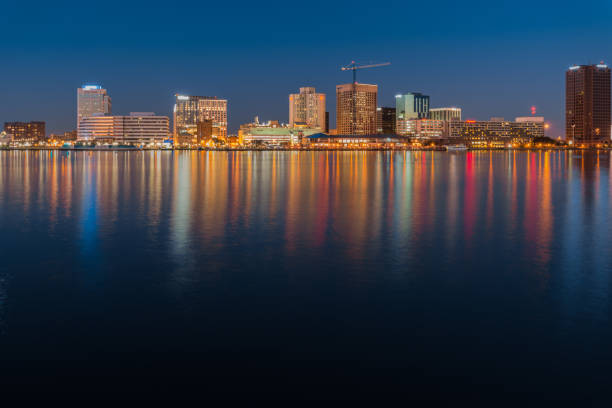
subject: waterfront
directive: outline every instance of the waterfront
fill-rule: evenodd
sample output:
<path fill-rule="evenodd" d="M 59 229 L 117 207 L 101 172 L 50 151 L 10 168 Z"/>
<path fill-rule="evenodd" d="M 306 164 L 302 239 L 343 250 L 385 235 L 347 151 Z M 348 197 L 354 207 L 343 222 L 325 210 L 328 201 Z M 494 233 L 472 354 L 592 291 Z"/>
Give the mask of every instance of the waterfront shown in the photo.
<path fill-rule="evenodd" d="M 588 396 L 606 389 L 610 380 L 612 329 L 610 324 L 612 255 L 610 248 L 612 197 L 610 153 L 589 151 L 368 152 L 239 152 L 157 151 L 111 152 L 5 151 L 0 152 L 0 221 L 2 256 L 0 271 L 0 341 L 4 382 L 25 387 L 35 381 L 53 388 L 76 382 L 84 389 L 95 389 L 97 379 L 116 386 L 194 384 L 219 389 L 301 389 L 309 386 L 410 390 L 419 395 L 444 389 L 447 397 L 501 393 L 549 395 L 555 398 Z"/>

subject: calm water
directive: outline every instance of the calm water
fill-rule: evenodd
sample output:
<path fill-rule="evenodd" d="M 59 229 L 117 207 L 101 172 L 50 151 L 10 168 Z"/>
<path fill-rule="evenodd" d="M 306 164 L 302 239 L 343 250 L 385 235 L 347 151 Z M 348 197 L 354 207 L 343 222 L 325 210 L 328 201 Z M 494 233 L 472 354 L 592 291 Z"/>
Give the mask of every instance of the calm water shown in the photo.
<path fill-rule="evenodd" d="M 612 170 L 609 153 L 531 152 L 483 152 L 461 153 L 399 152 L 13 152 L 0 152 L 0 353 L 3 382 L 17 389 L 33 384 L 56 388 L 96 389 L 102 384 L 128 388 L 190 386 L 240 390 L 363 389 L 412 391 L 413 395 L 449 398 L 492 396 L 499 392 L 542 398 L 584 398 L 602 392 L 612 380 L 612 224 Z"/>

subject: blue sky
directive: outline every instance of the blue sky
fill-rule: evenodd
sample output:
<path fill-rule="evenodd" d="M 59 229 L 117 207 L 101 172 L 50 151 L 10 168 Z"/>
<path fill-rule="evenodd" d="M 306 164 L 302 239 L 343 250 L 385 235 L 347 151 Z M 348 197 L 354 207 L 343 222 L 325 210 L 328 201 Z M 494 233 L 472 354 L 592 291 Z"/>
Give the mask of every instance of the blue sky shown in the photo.
<path fill-rule="evenodd" d="M 82 2 L 26 2 L 4 5 L 0 14 L 2 60 L 0 64 L 0 120 L 46 120 L 49 132 L 74 129 L 76 88 L 87 81 L 99 83 L 108 89 L 113 101 L 113 112 L 150 111 L 170 115 L 175 92 L 215 96 L 229 99 L 230 131 L 257 115 L 262 119 L 288 120 L 287 94 L 306 84 L 328 94 L 328 109 L 335 117 L 335 84 L 350 82 L 350 74 L 338 70 L 353 59 L 364 63 L 390 61 L 392 66 L 359 72 L 359 81 L 379 84 L 379 105 L 393 107 L 393 95 L 405 91 L 419 91 L 431 95 L 431 106 L 462 106 L 466 118 L 486 119 L 492 116 L 512 117 L 527 114 L 532 104 L 553 123 L 552 136 L 562 134 L 564 71 L 574 63 L 612 62 L 612 2 L 518 1 L 493 4 L 483 1 L 403 1 L 365 2 L 361 1 L 257 2 L 224 2 L 186 1 L 169 3 L 109 0 L 102 3 Z"/>

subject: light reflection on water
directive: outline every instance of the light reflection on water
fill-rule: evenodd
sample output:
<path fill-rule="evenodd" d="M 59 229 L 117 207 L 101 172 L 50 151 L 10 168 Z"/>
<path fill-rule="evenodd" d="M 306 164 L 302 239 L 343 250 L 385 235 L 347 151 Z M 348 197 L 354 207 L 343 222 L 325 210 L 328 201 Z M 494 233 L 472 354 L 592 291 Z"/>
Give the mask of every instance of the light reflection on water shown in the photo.
<path fill-rule="evenodd" d="M 317 330 L 359 342 L 360 327 L 379 331 L 370 341 L 384 349 L 391 337 L 407 348 L 391 348 L 400 361 L 411 347 L 427 354 L 430 340 L 447 338 L 450 326 L 476 337 L 489 336 L 503 342 L 517 332 L 532 333 L 536 350 L 554 344 L 562 350 L 575 352 L 576 336 L 590 336 L 591 356 L 607 352 L 599 346 L 612 338 L 609 327 L 612 259 L 609 215 L 612 205 L 610 154 L 602 153 L 484 151 L 462 153 L 412 152 L 21 152 L 0 152 L 0 223 L 5 269 L 0 269 L 0 330 L 17 345 L 36 330 L 49 332 L 58 344 L 70 344 L 72 325 L 56 327 L 65 312 L 79 309 L 73 323 L 105 321 L 106 336 L 120 329 L 136 339 L 158 324 L 218 348 L 252 321 L 267 322 L 270 338 L 260 333 L 262 345 L 290 328 L 307 340 Z M 301 346 L 314 353 L 323 343 L 313 340 Z M 507 345 L 508 357 L 518 351 Z"/>

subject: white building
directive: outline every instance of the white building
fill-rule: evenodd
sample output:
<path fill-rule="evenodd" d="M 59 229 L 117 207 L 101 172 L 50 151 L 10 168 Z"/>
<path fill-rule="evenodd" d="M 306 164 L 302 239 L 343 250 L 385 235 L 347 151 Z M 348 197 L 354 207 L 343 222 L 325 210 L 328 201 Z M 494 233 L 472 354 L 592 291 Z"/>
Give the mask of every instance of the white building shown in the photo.
<path fill-rule="evenodd" d="M 444 107 L 442 108 L 433 108 L 429 110 L 430 114 L 429 119 L 448 121 L 456 120 L 460 121 L 462 117 L 462 109 L 455 107 Z"/>
<path fill-rule="evenodd" d="M 78 135 L 78 140 L 84 141 L 95 142 L 130 144 L 138 144 L 161 143 L 169 137 L 169 118 L 166 116 L 156 116 L 150 112 L 133 112 L 128 116 L 107 116 L 99 115 L 82 118 L 79 124 Z"/>

